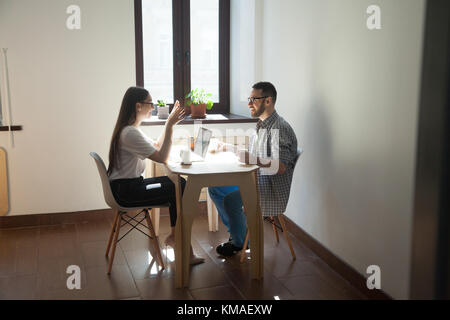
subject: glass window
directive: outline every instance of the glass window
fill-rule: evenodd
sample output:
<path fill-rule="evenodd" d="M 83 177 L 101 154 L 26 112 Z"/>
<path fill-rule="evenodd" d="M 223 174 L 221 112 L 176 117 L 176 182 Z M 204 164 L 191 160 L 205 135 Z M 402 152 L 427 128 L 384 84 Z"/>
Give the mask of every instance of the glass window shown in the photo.
<path fill-rule="evenodd" d="M 142 18 L 143 22 L 142 26 L 143 48 L 144 87 L 149 90 L 154 101 L 158 100 L 162 100 L 170 104 L 174 103 L 173 70 L 173 46 L 172 15 L 172 0 L 144 0 L 142 3 Z"/>
<path fill-rule="evenodd" d="M 191 45 L 191 88 L 202 88 L 211 93 L 213 102 L 219 102 L 219 10 L 219 0 L 190 0 Z"/>
<path fill-rule="evenodd" d="M 137 85 L 146 87 L 152 95 L 153 100 L 163 99 L 168 104 L 173 104 L 175 99 L 179 99 L 182 103 L 186 94 L 196 88 L 203 89 L 212 94 L 214 105 L 208 113 L 229 113 L 229 104 L 230 74 L 229 70 L 230 54 L 230 0 L 135 0 L 135 16 L 143 21 L 136 21 L 136 67 Z"/>

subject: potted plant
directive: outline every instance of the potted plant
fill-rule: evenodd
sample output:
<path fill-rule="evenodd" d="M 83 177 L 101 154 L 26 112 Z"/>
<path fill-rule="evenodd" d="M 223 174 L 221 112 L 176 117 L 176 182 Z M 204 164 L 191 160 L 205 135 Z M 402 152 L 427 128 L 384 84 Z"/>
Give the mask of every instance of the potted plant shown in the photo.
<path fill-rule="evenodd" d="M 166 103 L 162 100 L 157 100 L 157 114 L 159 119 L 167 119 L 169 114 L 169 106 L 166 106 Z"/>
<path fill-rule="evenodd" d="M 213 101 L 209 99 L 212 95 L 211 93 L 207 93 L 204 89 L 199 89 L 198 88 L 191 90 L 186 96 L 186 106 L 190 106 L 191 116 L 193 118 L 206 118 L 206 110 L 211 110 L 213 106 Z"/>

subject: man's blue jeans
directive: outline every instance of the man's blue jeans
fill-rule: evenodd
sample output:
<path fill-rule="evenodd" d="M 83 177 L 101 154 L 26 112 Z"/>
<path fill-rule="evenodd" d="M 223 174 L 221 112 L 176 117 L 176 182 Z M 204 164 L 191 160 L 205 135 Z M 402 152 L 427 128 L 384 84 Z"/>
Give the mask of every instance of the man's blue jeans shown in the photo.
<path fill-rule="evenodd" d="M 232 238 L 232 243 L 237 247 L 243 247 L 247 228 L 245 215 L 242 208 L 243 205 L 241 195 L 238 186 L 226 186 L 222 187 L 209 187 L 208 190 L 210 196 L 217 208 L 220 217 L 223 223 L 227 228 Z"/>

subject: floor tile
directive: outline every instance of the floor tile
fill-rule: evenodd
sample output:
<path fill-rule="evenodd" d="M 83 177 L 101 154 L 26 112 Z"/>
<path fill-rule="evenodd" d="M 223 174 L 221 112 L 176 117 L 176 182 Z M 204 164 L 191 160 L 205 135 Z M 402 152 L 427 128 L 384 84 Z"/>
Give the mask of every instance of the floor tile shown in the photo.
<path fill-rule="evenodd" d="M 135 280 L 140 293 L 141 297 L 146 300 L 191 300 L 193 299 L 191 295 L 187 289 L 175 289 L 175 282 L 173 278 L 160 277 L 151 278 L 142 280 Z"/>
<path fill-rule="evenodd" d="M 251 279 L 250 264 L 243 264 L 240 268 L 228 269 L 225 271 L 227 275 L 231 280 L 235 287 L 243 294 L 246 299 L 257 299 L 274 300 L 276 296 L 280 299 L 292 299 L 293 297 L 292 293 L 284 286 L 282 282 L 277 279 L 267 271 L 264 272 L 264 276 L 262 280 Z"/>
<path fill-rule="evenodd" d="M 346 291 L 341 288 L 337 288 L 333 286 L 325 280 L 319 275 L 307 275 L 303 276 L 288 277 L 280 280 L 292 293 L 295 297 L 305 299 L 316 299 L 337 300 L 358 298 Z"/>
<path fill-rule="evenodd" d="M 5 278 L 0 278 L 0 300 L 28 300 L 37 298 L 36 292 L 37 284 L 37 279 L 35 275 L 28 275 L 26 276 L 16 276 Z"/>
<path fill-rule="evenodd" d="M 235 288 L 229 285 L 221 286 L 192 290 L 190 292 L 194 299 L 199 300 L 243 300 L 244 298 L 242 294 Z"/>
<path fill-rule="evenodd" d="M 202 264 L 196 265 L 191 267 L 189 287 L 192 290 L 202 288 L 226 285 L 228 280 L 225 275 L 222 271 L 215 263 L 211 262 L 207 262 Z"/>
<path fill-rule="evenodd" d="M 87 267 L 102 266 L 108 266 L 112 253 L 112 247 L 109 253 L 109 257 L 105 256 L 107 245 L 107 241 L 96 241 L 94 242 L 85 242 L 81 244 L 81 251 L 83 260 L 83 264 Z M 126 264 L 126 260 L 124 255 L 120 246 L 117 246 L 114 257 L 113 265 L 122 265 Z"/>
<path fill-rule="evenodd" d="M 114 265 L 111 272 L 111 275 L 107 275 L 107 267 L 91 267 L 86 269 L 88 295 L 89 299 L 124 299 L 139 296 L 139 291 L 138 291 L 128 266 L 124 265 Z"/>

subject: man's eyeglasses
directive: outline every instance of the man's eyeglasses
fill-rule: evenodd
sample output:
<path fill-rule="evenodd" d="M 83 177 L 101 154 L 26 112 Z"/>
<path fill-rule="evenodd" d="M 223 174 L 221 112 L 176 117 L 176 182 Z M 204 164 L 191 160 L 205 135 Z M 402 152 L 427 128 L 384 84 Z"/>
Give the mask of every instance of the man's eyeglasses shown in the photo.
<path fill-rule="evenodd" d="M 152 102 L 146 102 L 144 101 L 139 103 L 146 104 L 150 104 L 153 109 L 154 107 L 154 103 Z"/>
<path fill-rule="evenodd" d="M 268 98 L 270 96 L 266 96 L 262 97 L 249 97 L 248 100 L 249 103 L 254 103 L 256 100 Z"/>

